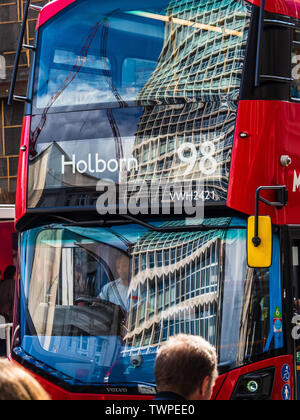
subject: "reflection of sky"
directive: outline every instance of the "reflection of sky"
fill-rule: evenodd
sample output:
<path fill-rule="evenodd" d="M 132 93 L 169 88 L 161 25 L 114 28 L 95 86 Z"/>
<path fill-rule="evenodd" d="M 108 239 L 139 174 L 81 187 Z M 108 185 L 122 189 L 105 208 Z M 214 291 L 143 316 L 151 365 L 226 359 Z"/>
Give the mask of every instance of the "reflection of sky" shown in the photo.
<path fill-rule="evenodd" d="M 56 100 L 54 106 L 68 106 L 89 104 L 102 102 L 117 102 L 111 91 L 107 90 L 108 85 L 104 76 L 98 75 L 93 75 L 93 77 L 88 73 L 83 73 L 79 72 L 76 77 L 72 82 L 60 95 Z M 46 107 L 50 101 L 53 95 L 55 95 L 58 87 L 64 84 L 63 83 L 69 72 L 64 72 L 60 70 L 53 70 L 50 74 L 50 81 L 48 85 L 48 92 L 39 98 L 37 106 L 40 107 Z"/>
<path fill-rule="evenodd" d="M 145 84 L 156 67 L 158 58 L 164 42 L 164 26 L 163 22 L 127 15 L 121 11 L 123 4 L 119 4 L 115 10 L 111 3 L 110 8 L 116 11 L 105 21 L 104 27 L 103 15 L 112 14 L 112 10 L 105 12 L 106 5 L 95 1 L 90 1 L 88 9 L 85 2 L 79 2 L 75 15 L 71 10 L 64 18 L 62 25 L 59 19 L 43 29 L 41 44 L 41 58 L 39 63 L 37 108 L 44 108 L 51 103 L 51 99 L 64 85 L 70 83 L 63 93 L 56 99 L 52 106 L 64 106 L 81 105 L 97 103 L 116 103 L 116 98 L 111 85 L 111 81 L 124 101 L 134 101 L 140 90 Z M 92 43 L 88 44 L 89 33 L 98 18 L 102 23 L 93 38 Z M 168 2 L 160 2 L 157 6 L 153 0 L 151 7 L 159 13 L 166 9 Z M 84 45 L 88 45 L 88 56 L 84 57 L 82 53 Z M 134 9 L 137 5 L 135 1 L 126 4 Z M 105 70 L 110 70 L 110 75 L 104 75 Z"/>
<path fill-rule="evenodd" d="M 151 34 L 151 37 L 159 39 L 163 44 L 164 40 L 164 26 L 163 22 L 155 21 L 147 19 L 140 22 L 136 20 L 130 20 L 125 18 L 123 14 L 122 19 L 118 18 L 114 18 L 110 20 L 110 28 L 115 30 L 124 32 L 129 34 L 140 35 L 141 37 L 145 37 L 145 34 Z"/>

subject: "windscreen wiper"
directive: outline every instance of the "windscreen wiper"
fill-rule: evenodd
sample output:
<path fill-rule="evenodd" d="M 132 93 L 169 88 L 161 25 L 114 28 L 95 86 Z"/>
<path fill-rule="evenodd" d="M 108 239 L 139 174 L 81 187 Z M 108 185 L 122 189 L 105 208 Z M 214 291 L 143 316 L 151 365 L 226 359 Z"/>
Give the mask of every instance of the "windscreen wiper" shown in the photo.
<path fill-rule="evenodd" d="M 122 215 L 123 218 L 127 220 L 140 225 L 146 228 L 155 232 L 161 233 L 176 232 L 180 232 L 203 231 L 207 231 L 231 228 L 230 226 L 226 225 L 222 226 L 218 225 L 214 225 L 200 224 L 196 225 L 190 224 L 192 225 L 178 226 L 165 226 L 159 227 L 155 226 L 138 218 L 128 215 Z"/>
<path fill-rule="evenodd" d="M 238 229 L 245 230 L 248 228 L 245 226 L 231 226 L 230 224 L 224 225 L 194 224 L 187 225 L 183 226 L 166 226 L 158 227 L 136 217 L 129 215 L 117 215 L 124 220 L 132 222 L 148 229 L 153 232 L 164 233 L 185 232 L 204 231 L 221 230 Z M 111 220 L 106 221 L 105 219 L 85 221 L 75 221 L 71 219 L 56 215 L 54 217 L 64 222 L 66 222 L 72 226 L 91 227 L 97 226 L 98 227 L 110 227 L 113 225 L 120 225 L 122 222 L 122 220 Z"/>

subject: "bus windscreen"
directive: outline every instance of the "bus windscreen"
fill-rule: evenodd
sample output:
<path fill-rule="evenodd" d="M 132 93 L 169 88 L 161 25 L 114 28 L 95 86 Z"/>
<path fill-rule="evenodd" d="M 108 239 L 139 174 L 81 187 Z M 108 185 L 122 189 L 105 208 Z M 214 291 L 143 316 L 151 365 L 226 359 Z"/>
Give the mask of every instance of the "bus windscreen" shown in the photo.
<path fill-rule="evenodd" d="M 281 276 L 279 264 L 279 238 L 274 236 L 274 253 L 273 264 L 270 269 L 251 269 L 247 267 L 246 244 L 246 224 L 240 219 L 210 219 L 205 222 L 212 225 L 213 230 L 180 233 L 176 232 L 156 232 L 138 225 L 122 225 L 109 228 L 84 228 L 73 226 L 51 225 L 22 233 L 20 238 L 22 257 L 25 261 L 21 274 L 21 293 L 24 298 L 24 305 L 21 309 L 21 334 L 20 347 L 13 350 L 23 358 L 30 353 L 29 362 L 45 372 L 49 371 L 67 384 L 90 386 L 129 385 L 146 383 L 155 387 L 154 366 L 157 349 L 170 337 L 182 333 L 202 336 L 217 348 L 220 373 L 244 365 L 283 347 L 283 332 L 274 328 L 274 318 L 282 313 L 281 294 Z M 181 222 L 172 220 L 159 223 L 160 227 L 172 227 Z"/>

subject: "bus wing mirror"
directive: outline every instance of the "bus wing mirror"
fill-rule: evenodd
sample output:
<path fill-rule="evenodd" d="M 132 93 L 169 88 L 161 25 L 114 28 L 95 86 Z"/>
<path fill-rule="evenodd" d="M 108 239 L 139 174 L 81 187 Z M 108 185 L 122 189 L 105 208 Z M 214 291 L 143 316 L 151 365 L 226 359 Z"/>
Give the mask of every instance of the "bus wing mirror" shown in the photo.
<path fill-rule="evenodd" d="M 258 216 L 258 235 L 256 235 L 256 217 L 253 216 L 248 219 L 247 242 L 248 266 L 252 268 L 269 268 L 272 264 L 272 256 L 273 252 L 272 245 L 273 241 L 272 234 L 272 219 L 268 216 Z"/>
<path fill-rule="evenodd" d="M 268 206 L 275 207 L 279 210 L 284 208 L 288 202 L 288 191 L 286 186 L 278 185 L 280 186 L 262 186 L 257 189 L 255 200 L 255 216 L 249 218 L 248 223 L 248 236 L 247 240 L 248 262 L 248 266 L 252 268 L 269 268 L 272 264 L 272 219 L 268 216 L 259 216 L 259 203 L 262 202 Z M 277 201 L 272 202 L 260 196 L 261 191 L 274 191 L 276 194 Z"/>

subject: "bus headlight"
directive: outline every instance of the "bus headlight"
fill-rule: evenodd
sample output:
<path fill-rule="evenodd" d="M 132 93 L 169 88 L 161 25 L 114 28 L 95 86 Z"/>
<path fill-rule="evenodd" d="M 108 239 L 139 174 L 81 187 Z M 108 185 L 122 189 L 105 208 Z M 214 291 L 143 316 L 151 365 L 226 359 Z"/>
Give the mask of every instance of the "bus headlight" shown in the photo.
<path fill-rule="evenodd" d="M 270 368 L 263 370 L 254 372 L 240 377 L 233 393 L 231 400 L 270 400 L 272 396 L 275 374 L 275 368 Z"/>
<path fill-rule="evenodd" d="M 257 381 L 251 380 L 250 380 L 247 385 L 247 389 L 251 394 L 256 393 L 259 389 L 259 385 Z"/>

